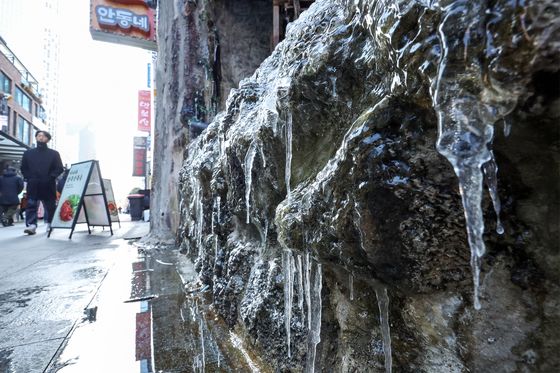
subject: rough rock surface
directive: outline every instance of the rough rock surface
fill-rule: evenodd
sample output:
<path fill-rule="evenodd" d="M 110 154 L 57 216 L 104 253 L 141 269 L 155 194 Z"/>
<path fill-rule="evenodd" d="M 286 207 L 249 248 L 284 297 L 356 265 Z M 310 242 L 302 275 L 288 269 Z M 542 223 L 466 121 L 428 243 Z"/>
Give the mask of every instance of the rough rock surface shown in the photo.
<path fill-rule="evenodd" d="M 559 306 L 559 129 L 560 5 L 554 1 L 373 1 L 319 0 L 288 28 L 287 36 L 254 74 L 230 93 L 225 109 L 188 148 L 180 175 L 180 223 L 177 241 L 194 262 L 202 283 L 210 287 L 216 312 L 245 337 L 245 345 L 270 365 L 262 370 L 286 371 L 397 372 L 548 372 L 560 369 Z M 492 155 L 497 163 L 503 234 L 496 233 L 496 215 L 488 192 L 476 193 L 477 179 Z M 486 254 L 472 250 L 476 235 L 476 201 L 481 198 Z M 480 311 L 473 306 L 473 272 L 480 267 Z"/>

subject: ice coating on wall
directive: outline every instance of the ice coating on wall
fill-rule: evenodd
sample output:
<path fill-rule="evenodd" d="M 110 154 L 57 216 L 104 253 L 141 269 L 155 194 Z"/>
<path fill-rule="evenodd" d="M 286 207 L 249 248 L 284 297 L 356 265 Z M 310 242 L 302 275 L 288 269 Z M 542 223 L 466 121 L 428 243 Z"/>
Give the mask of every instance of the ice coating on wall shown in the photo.
<path fill-rule="evenodd" d="M 509 278 L 503 271 L 516 265 L 509 262 L 493 269 L 496 257 L 526 244 L 528 236 L 512 236 L 523 224 L 513 224 L 511 200 L 500 194 L 509 185 L 501 180 L 510 176 L 494 143 L 502 132 L 496 130 L 515 109 L 532 77 L 527 71 L 538 60 L 534 52 L 546 39 L 531 38 L 537 21 L 528 22 L 535 12 L 522 3 L 466 1 L 336 1 L 320 0 L 288 27 L 287 35 L 257 71 L 230 94 L 226 109 L 188 148 L 181 179 L 183 220 L 179 238 L 182 248 L 196 258 L 201 280 L 208 284 L 216 311 L 230 327 L 243 331 L 252 345 L 279 369 L 311 372 L 329 367 L 355 369 L 370 365 L 387 371 L 409 368 L 439 371 L 438 356 L 451 356 L 457 372 L 478 369 L 457 352 L 457 339 L 482 341 L 484 333 L 506 333 L 522 316 L 489 328 L 458 328 L 462 321 L 475 323 L 489 312 L 497 307 L 484 299 L 500 297 L 496 292 Z M 451 297 L 457 305 L 434 320 L 433 328 L 422 323 Z M 525 290 L 531 287 L 523 269 L 510 278 Z M 382 346 L 369 346 L 371 335 L 364 336 L 364 330 L 382 335 Z M 476 346 L 468 345 L 468 353 L 475 361 L 480 355 Z M 512 289 L 504 297 L 523 299 Z M 509 354 L 524 349 L 512 343 Z M 475 317 L 468 313 L 484 304 Z"/>

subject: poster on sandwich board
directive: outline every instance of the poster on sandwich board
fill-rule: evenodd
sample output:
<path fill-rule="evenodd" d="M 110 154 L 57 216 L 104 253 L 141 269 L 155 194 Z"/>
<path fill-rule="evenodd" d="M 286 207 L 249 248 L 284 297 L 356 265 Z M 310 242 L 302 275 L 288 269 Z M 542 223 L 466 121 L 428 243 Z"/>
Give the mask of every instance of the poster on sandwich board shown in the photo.
<path fill-rule="evenodd" d="M 112 187 L 112 183 L 110 179 L 103 179 L 103 185 L 105 189 L 105 193 L 107 200 L 107 206 L 110 216 L 111 222 L 118 222 L 120 227 L 120 222 L 119 218 L 118 209 L 115 199 Z"/>
<path fill-rule="evenodd" d="M 77 223 L 87 223 L 88 227 L 88 231 L 91 235 L 91 226 L 109 226 L 113 235 L 110 216 L 107 204 L 107 199 L 99 167 L 99 162 L 95 160 L 87 161 L 73 164 L 70 169 L 56 209 L 48 236 L 48 238 L 55 228 L 71 229 L 70 239 Z"/>

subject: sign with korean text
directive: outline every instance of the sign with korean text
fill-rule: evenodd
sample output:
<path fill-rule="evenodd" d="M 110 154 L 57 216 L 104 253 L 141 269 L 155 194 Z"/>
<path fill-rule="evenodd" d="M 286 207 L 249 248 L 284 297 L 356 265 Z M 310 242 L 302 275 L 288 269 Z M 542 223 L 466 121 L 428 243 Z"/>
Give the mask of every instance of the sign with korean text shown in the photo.
<path fill-rule="evenodd" d="M 156 40 L 155 19 L 155 10 L 149 7 L 147 1 L 117 0 L 90 0 L 90 32 L 93 39 L 138 47 L 154 51 L 157 50 Z"/>
<path fill-rule="evenodd" d="M 111 227 L 111 220 L 108 208 L 104 185 L 99 168 L 98 161 L 91 160 L 71 165 L 70 169 L 55 212 L 51 226 L 52 229 L 59 228 L 67 228 L 72 230 L 70 236 L 71 239 L 76 224 L 81 223 L 87 223 L 89 232 L 91 233 L 90 226 L 107 226 Z M 49 238 L 52 231 L 49 232 Z"/>
<path fill-rule="evenodd" d="M 147 132 L 151 132 L 151 94 L 149 90 L 138 90 L 138 131 Z"/>
<path fill-rule="evenodd" d="M 147 137 L 134 137 L 133 152 L 133 171 L 132 176 L 139 176 L 144 177 L 146 174 L 146 164 L 147 142 Z"/>

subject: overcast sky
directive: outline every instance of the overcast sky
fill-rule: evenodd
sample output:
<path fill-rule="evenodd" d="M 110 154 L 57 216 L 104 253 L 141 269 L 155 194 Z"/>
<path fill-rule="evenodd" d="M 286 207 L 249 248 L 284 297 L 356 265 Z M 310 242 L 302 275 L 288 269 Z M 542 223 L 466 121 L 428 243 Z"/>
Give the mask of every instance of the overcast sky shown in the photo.
<path fill-rule="evenodd" d="M 144 187 L 143 178 L 130 176 L 132 172 L 132 137 L 143 134 L 137 131 L 137 97 L 139 89 L 147 89 L 147 63 L 152 61 L 151 52 L 142 49 L 93 40 L 89 32 L 89 8 L 90 0 L 60 0 L 60 23 L 61 28 L 59 113 L 60 121 L 57 128 L 56 142 L 64 163 L 69 165 L 85 159 L 79 159 L 78 138 L 80 129 L 87 128 L 94 139 L 94 153 L 91 157 L 99 160 L 102 177 L 111 179 L 117 202 L 122 201 L 133 187 Z M 17 15 L 2 18 L 8 19 L 0 27 L 0 32 L 6 37 L 9 46 L 32 73 L 41 63 L 42 24 L 41 19 L 47 15 L 42 8 L 46 0 L 0 0 L 0 9 L 26 13 L 24 17 Z"/>
<path fill-rule="evenodd" d="M 94 134 L 96 158 L 100 161 L 102 176 L 112 180 L 115 196 L 118 201 L 122 200 L 134 186 L 143 188 L 143 178 L 129 176 L 132 172 L 132 140 L 135 135 L 142 135 L 137 132 L 137 95 L 139 89 L 145 89 L 147 84 L 147 63 L 151 61 L 151 52 L 142 49 L 92 40 L 89 30 L 89 0 L 62 0 L 61 13 L 64 31 L 61 36 L 60 109 L 61 125 L 66 127 L 67 139 L 58 142 L 58 146 L 66 158 L 63 162 L 72 163 L 78 161 L 75 143 L 77 129 L 86 127 Z"/>

